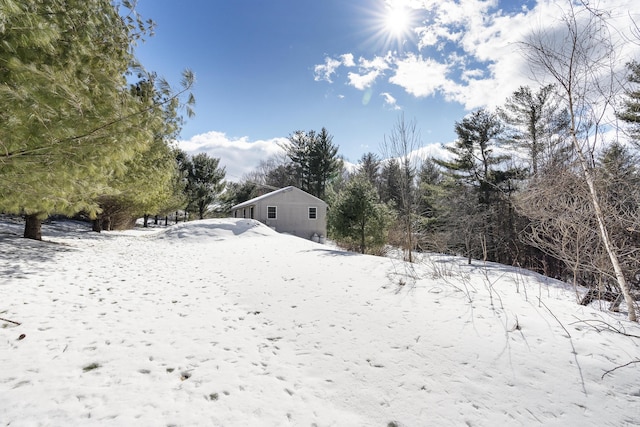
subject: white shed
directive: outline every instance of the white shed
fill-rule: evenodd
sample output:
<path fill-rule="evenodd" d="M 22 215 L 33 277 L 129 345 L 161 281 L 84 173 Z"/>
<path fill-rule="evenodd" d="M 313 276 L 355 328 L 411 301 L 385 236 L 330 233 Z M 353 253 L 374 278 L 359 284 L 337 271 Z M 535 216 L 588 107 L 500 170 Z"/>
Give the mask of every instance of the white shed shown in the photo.
<path fill-rule="evenodd" d="M 248 218 L 255 219 L 278 231 L 309 239 L 316 238 L 325 239 L 327 228 L 326 224 L 327 204 L 322 200 L 293 186 L 289 186 L 260 196 L 234 206 L 230 209 L 234 218 Z"/>

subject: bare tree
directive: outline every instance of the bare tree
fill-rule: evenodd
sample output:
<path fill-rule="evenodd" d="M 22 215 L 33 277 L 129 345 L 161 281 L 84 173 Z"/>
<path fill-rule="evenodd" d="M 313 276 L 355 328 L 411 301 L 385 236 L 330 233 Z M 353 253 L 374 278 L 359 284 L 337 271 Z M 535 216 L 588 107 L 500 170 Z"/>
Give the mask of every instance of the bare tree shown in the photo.
<path fill-rule="evenodd" d="M 588 189 L 589 199 L 593 216 L 596 222 L 599 235 L 612 267 L 616 281 L 626 301 L 630 320 L 637 321 L 634 302 L 620 264 L 617 249 L 611 239 L 600 200 L 601 198 L 595 182 L 593 156 L 598 143 L 601 143 L 601 134 L 611 111 L 613 100 L 620 90 L 619 80 L 615 72 L 617 48 L 614 44 L 606 14 L 589 8 L 585 5 L 577 8 L 572 1 L 567 1 L 567 12 L 560 17 L 561 27 L 537 31 L 523 44 L 525 56 L 536 72 L 550 75 L 558 86 L 560 94 L 569 113 L 570 123 L 570 141 L 579 166 L 582 178 Z"/>
<path fill-rule="evenodd" d="M 606 271 L 602 268 L 604 254 L 597 226 L 590 203 L 590 194 L 581 176 L 569 167 L 563 167 L 539 175 L 518 198 L 518 211 L 529 219 L 529 225 L 524 231 L 529 243 L 555 258 L 562 260 L 571 273 L 571 280 L 574 285 L 583 284 L 588 281 L 599 271 Z M 561 279 L 569 279 L 563 275 Z"/>
<path fill-rule="evenodd" d="M 415 179 L 419 160 L 417 156 L 418 151 L 422 146 L 421 138 L 415 120 L 406 122 L 403 113 L 398 119 L 389 136 L 385 136 L 381 149 L 383 155 L 387 160 L 396 159 L 399 163 L 401 172 L 400 177 L 400 196 L 399 211 L 402 224 L 404 239 L 404 249 L 407 253 L 406 258 L 409 262 L 413 262 L 413 251 L 415 244 L 414 228 L 413 223 L 417 204 L 415 194 Z"/>

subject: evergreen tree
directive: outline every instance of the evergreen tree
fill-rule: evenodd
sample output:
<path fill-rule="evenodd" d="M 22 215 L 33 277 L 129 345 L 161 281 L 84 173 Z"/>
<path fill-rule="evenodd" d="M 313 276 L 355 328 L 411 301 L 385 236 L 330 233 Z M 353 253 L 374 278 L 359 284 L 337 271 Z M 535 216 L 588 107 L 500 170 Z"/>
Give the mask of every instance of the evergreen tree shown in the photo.
<path fill-rule="evenodd" d="M 337 157 L 338 147 L 333 144 L 332 137 L 328 133 L 324 127 L 320 133 L 312 132 L 297 131 L 289 136 L 289 141 L 283 147 L 292 164 L 279 171 L 287 173 L 288 169 L 292 171 L 297 187 L 321 199 L 326 198 L 326 190 L 331 180 L 336 178 L 342 167 L 342 161 Z"/>
<path fill-rule="evenodd" d="M 214 158 L 210 157 L 205 153 L 199 153 L 194 156 L 185 163 L 187 184 L 186 189 L 187 197 L 188 201 L 187 210 L 191 212 L 196 212 L 201 220 L 203 219 L 210 205 L 216 201 L 224 189 L 225 185 L 224 178 L 226 173 L 224 167 L 219 167 L 220 158 Z"/>
<path fill-rule="evenodd" d="M 109 0 L 53 0 L 45 2 L 37 0 L 3 0 L 0 30 L 0 143 L 0 211 L 26 214 L 25 237 L 40 239 L 40 220 L 51 213 L 74 214 L 82 210 L 92 214 L 98 211 L 97 196 L 104 192 L 109 178 L 114 172 L 122 172 L 124 165 L 152 136 L 146 128 L 137 125 L 138 104 L 127 93 L 125 75 L 133 63 L 132 43 L 146 30 L 134 12 L 120 15 L 118 6 L 127 7 L 130 2 L 113 3 Z"/>
<path fill-rule="evenodd" d="M 381 161 L 378 155 L 374 153 L 370 152 L 362 155 L 358 165 L 358 172 L 364 175 L 374 187 L 374 188 L 379 189 L 380 183 L 380 171 Z"/>
<path fill-rule="evenodd" d="M 342 163 L 337 155 L 338 151 L 338 147 L 333 144 L 333 137 L 327 133 L 327 129 L 323 127 L 312 142 L 309 152 L 310 156 L 309 160 L 310 190 L 311 194 L 323 200 L 326 200 L 326 190 L 329 183 L 334 179 L 341 169 Z"/>
<path fill-rule="evenodd" d="M 315 131 L 306 132 L 298 130 L 288 137 L 288 143 L 283 147 L 291 162 L 291 167 L 293 171 L 297 187 L 309 193 L 311 184 L 310 167 L 311 148 L 315 140 Z"/>
<path fill-rule="evenodd" d="M 599 182 L 606 187 L 603 190 L 604 198 L 608 204 L 616 206 L 616 210 L 632 213 L 638 209 L 637 199 L 637 195 L 640 191 L 640 171 L 638 168 L 638 156 L 627 147 L 616 141 L 604 149 L 597 159 Z"/>
<path fill-rule="evenodd" d="M 376 191 L 364 175 L 359 174 L 353 177 L 338 195 L 329 212 L 329 226 L 333 236 L 338 241 L 344 242 L 348 247 L 355 246 L 362 253 L 382 247 L 386 243 L 388 230 L 392 217 L 391 211 L 384 204 L 380 202 Z"/>
<path fill-rule="evenodd" d="M 629 125 L 630 135 L 637 146 L 640 146 L 640 89 L 638 86 L 640 83 L 640 63 L 633 61 L 627 65 L 629 71 L 628 80 L 631 86 L 627 89 L 625 98 L 623 101 L 623 109 L 618 113 L 618 117 Z"/>
<path fill-rule="evenodd" d="M 636 275 L 640 268 L 640 263 L 637 256 L 637 249 L 640 245 L 640 170 L 638 166 L 638 157 L 628 148 L 619 143 L 614 143 L 605 149 L 597 159 L 596 180 L 601 189 L 603 209 L 606 213 L 606 222 L 613 241 L 617 247 L 622 267 L 626 278 L 637 287 L 637 280 Z M 603 257 L 602 270 L 613 274 L 605 256 Z"/>
<path fill-rule="evenodd" d="M 500 196 L 500 186 L 509 175 L 498 173 L 497 166 L 505 160 L 505 156 L 496 155 L 494 151 L 502 128 L 497 116 L 484 109 L 480 109 L 470 114 L 460 122 L 456 122 L 455 129 L 458 138 L 453 146 L 444 147 L 454 155 L 450 161 L 436 160 L 437 164 L 444 168 L 444 172 L 449 178 L 447 198 L 449 202 L 464 201 L 464 205 L 449 209 L 449 222 L 458 223 L 458 219 L 450 216 L 466 217 L 466 234 L 464 241 L 469 257 L 481 255 L 485 259 L 489 256 L 492 260 L 496 260 L 494 239 L 497 231 L 494 222 L 496 218 L 495 204 Z M 469 201 L 465 200 L 468 196 L 470 190 L 475 197 Z M 469 207 L 470 202 L 474 207 Z"/>
<path fill-rule="evenodd" d="M 265 185 L 275 188 L 283 188 L 289 186 L 300 186 L 299 182 L 296 178 L 296 169 L 292 163 L 277 165 L 276 167 L 268 172 L 265 178 Z"/>
<path fill-rule="evenodd" d="M 245 181 L 240 183 L 232 182 L 227 183 L 226 188 L 221 197 L 222 211 L 226 213 L 230 213 L 232 207 L 258 196 L 259 185 L 249 181 Z"/>
<path fill-rule="evenodd" d="M 490 203 L 489 197 L 494 181 L 493 168 L 506 158 L 495 154 L 497 139 L 502 130 L 500 123 L 495 115 L 484 109 L 479 109 L 455 124 L 455 131 L 458 137 L 454 145 L 444 147 L 455 156 L 452 161 L 436 161 L 440 166 L 444 167 L 449 175 L 475 187 L 479 190 L 480 202 L 485 205 Z"/>
<path fill-rule="evenodd" d="M 380 175 L 380 197 L 381 201 L 389 205 L 397 211 L 402 205 L 402 193 L 401 186 L 402 179 L 400 165 L 397 159 L 392 158 L 384 162 Z"/>
<path fill-rule="evenodd" d="M 554 95 L 554 85 L 548 85 L 541 88 L 534 94 L 528 86 L 522 86 L 508 98 L 503 108 L 498 109 L 499 116 L 506 124 L 504 142 L 517 150 L 523 149 L 527 155 L 527 159 L 530 164 L 532 174 L 537 175 L 540 166 L 556 157 L 559 144 L 562 140 L 561 136 L 568 131 L 568 114 L 566 109 L 561 109 L 558 100 Z"/>
<path fill-rule="evenodd" d="M 432 158 L 428 158 L 423 161 L 418 174 L 417 202 L 417 210 L 421 224 L 419 228 L 424 232 L 432 232 L 438 216 L 437 207 L 437 200 L 441 195 L 440 186 L 443 179 L 442 173 L 440 168 Z"/>
<path fill-rule="evenodd" d="M 184 205 L 184 186 L 181 182 L 175 152 L 171 145 L 179 133 L 183 119 L 177 112 L 181 106 L 179 95 L 193 85 L 193 75 L 186 70 L 180 91 L 173 90 L 166 81 L 159 79 L 152 72 L 136 84 L 131 85 L 130 93 L 140 104 L 139 109 L 143 112 L 138 115 L 139 125 L 149 130 L 152 135 L 145 145 L 135 153 L 134 157 L 125 163 L 122 172 L 115 171 L 108 183 L 108 187 L 103 195 L 98 197 L 100 212 L 94 222 L 94 230 L 118 228 L 126 228 L 134 224 L 135 218 L 152 214 L 165 214 L 175 210 Z M 193 96 L 189 95 L 186 104 L 188 114 L 192 115 L 190 107 L 193 103 Z"/>

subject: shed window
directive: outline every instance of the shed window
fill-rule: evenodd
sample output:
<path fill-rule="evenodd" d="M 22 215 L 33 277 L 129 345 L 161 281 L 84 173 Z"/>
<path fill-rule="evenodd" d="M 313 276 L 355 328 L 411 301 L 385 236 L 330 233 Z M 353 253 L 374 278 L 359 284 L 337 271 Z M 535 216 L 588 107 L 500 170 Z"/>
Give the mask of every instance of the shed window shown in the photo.
<path fill-rule="evenodd" d="M 268 206 L 267 209 L 267 219 L 276 219 L 277 217 L 277 211 L 276 206 Z"/>
<path fill-rule="evenodd" d="M 311 219 L 317 219 L 317 208 L 315 207 L 309 207 L 308 210 L 308 218 Z"/>

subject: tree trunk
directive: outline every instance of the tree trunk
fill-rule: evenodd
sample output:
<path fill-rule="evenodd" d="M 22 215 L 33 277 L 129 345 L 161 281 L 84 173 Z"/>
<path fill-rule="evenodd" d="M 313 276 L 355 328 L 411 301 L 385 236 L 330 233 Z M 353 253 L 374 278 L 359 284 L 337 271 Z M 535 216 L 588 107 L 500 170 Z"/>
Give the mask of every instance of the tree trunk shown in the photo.
<path fill-rule="evenodd" d="M 628 317 L 630 321 L 637 321 L 634 300 L 631 294 L 623 272 L 615 249 L 610 239 L 604 218 L 604 214 L 601 208 L 597 191 L 595 186 L 594 179 L 588 166 L 585 158 L 577 143 L 575 133 L 573 133 L 574 144 L 582 167 L 584 176 L 587 184 L 598 225 L 601 238 L 604 246 L 614 270 L 616 279 L 626 302 L 628 311 Z"/>
<path fill-rule="evenodd" d="M 24 238 L 38 240 L 42 240 L 41 233 L 41 220 L 37 214 L 33 214 L 29 215 L 25 216 L 26 223 L 25 221 Z"/>
<path fill-rule="evenodd" d="M 112 229 L 112 221 L 111 216 L 107 215 L 108 216 L 104 216 L 102 220 L 102 230 L 107 231 L 111 231 Z"/>
<path fill-rule="evenodd" d="M 92 231 L 100 233 L 102 230 L 102 218 L 100 217 L 98 217 L 92 221 Z"/>
<path fill-rule="evenodd" d="M 148 226 L 148 221 L 149 215 L 147 214 L 146 213 L 143 217 L 143 228 L 147 228 Z"/>
<path fill-rule="evenodd" d="M 408 262 L 413 263 L 413 252 L 412 254 L 413 246 L 413 234 L 411 220 L 411 212 L 409 209 L 407 212 L 407 231 L 406 229 L 407 236 Z"/>

